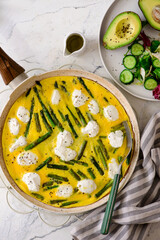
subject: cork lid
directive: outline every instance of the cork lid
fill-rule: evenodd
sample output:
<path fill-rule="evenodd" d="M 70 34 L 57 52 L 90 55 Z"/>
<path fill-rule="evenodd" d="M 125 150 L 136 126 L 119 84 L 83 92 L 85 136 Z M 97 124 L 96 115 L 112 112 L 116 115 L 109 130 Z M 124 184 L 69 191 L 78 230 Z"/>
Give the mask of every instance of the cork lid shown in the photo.
<path fill-rule="evenodd" d="M 25 69 L 18 64 L 4 52 L 2 48 L 0 48 L 0 73 L 2 76 L 4 83 L 7 85 L 14 79 L 19 75 L 25 71 Z"/>

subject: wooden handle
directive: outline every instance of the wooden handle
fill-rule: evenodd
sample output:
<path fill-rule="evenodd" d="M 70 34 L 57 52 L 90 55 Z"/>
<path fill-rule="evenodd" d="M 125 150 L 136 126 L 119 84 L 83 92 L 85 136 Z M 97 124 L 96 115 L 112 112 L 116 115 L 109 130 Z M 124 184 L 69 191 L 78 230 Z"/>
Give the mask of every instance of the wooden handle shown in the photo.
<path fill-rule="evenodd" d="M 120 174 L 115 174 L 113 183 L 109 197 L 109 199 L 107 203 L 105 214 L 103 220 L 103 222 L 101 228 L 101 234 L 108 234 L 111 221 L 114 208 L 116 198 L 118 190 L 120 179 Z"/>
<path fill-rule="evenodd" d="M 2 76 L 4 83 L 7 85 L 15 78 L 19 75 L 25 71 L 25 69 L 18 64 L 5 53 L 1 47 L 0 49 L 0 72 Z"/>

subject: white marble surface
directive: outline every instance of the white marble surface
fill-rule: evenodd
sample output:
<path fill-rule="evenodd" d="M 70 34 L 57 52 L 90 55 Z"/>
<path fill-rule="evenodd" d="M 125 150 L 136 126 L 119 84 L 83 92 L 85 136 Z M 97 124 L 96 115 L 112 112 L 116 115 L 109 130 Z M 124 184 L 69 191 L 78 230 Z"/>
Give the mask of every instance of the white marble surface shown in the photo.
<path fill-rule="evenodd" d="M 42 68 L 46 70 L 51 70 L 56 69 L 65 64 L 77 64 L 86 70 L 97 74 L 106 78 L 110 77 L 103 67 L 98 52 L 98 36 L 100 24 L 103 16 L 112 0 L 66 0 L 68 1 L 60 0 L 0 0 L 0 46 L 16 61 L 26 69 L 26 71 L 35 68 Z M 26 215 L 16 213 L 8 206 L 6 198 L 7 188 L 0 188 L 0 240 L 34 240 L 38 239 L 49 240 L 53 239 L 66 240 L 71 240 L 70 231 L 77 220 L 73 216 L 67 226 L 57 229 L 47 225 L 41 221 L 36 210 Z M 63 46 L 64 38 L 67 33 L 75 30 L 83 33 L 87 41 L 87 45 L 84 54 L 78 57 L 63 57 Z M 141 132 L 153 113 L 159 110 L 160 102 L 148 102 L 143 100 L 137 99 L 120 89 L 124 94 L 136 112 Z M 0 80 L 0 91 L 8 90 L 0 94 L 0 111 L 2 109 L 12 91 Z M 153 224 L 146 240 L 160 240 L 160 223 Z M 23 205 L 19 204 L 16 199 L 11 199 L 10 203 L 12 202 L 16 209 L 25 211 Z M 3 187 L 1 182 L 0 186 Z"/>

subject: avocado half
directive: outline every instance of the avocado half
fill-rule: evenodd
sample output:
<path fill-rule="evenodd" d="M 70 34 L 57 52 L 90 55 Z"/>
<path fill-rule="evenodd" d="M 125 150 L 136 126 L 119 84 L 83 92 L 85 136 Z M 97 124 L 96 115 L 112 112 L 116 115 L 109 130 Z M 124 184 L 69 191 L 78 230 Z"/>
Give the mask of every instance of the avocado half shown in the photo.
<path fill-rule="evenodd" d="M 127 45 L 134 41 L 138 36 L 139 35 L 142 28 L 142 26 L 141 21 L 139 17 L 136 13 L 129 11 L 127 12 L 123 12 L 116 16 L 110 24 L 103 38 L 103 44 L 106 49 L 114 49 L 119 48 L 123 46 Z"/>
<path fill-rule="evenodd" d="M 152 27 L 158 30 L 160 30 L 160 0 L 139 0 L 138 5 L 139 3 L 139 6 L 148 22 Z"/>

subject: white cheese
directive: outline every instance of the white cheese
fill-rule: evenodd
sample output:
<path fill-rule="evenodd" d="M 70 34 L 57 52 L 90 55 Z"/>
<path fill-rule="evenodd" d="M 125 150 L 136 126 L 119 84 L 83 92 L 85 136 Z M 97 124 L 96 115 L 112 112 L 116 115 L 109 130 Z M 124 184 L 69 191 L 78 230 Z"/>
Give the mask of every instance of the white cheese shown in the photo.
<path fill-rule="evenodd" d="M 24 166 L 28 166 L 34 164 L 36 164 L 38 159 L 37 155 L 30 151 L 27 151 L 20 153 L 17 158 L 17 160 L 18 164 Z"/>
<path fill-rule="evenodd" d="M 16 143 L 13 143 L 9 150 L 11 152 L 15 151 L 18 147 L 23 146 L 25 146 L 27 143 L 26 138 L 24 136 L 20 136 L 15 142 Z"/>
<path fill-rule="evenodd" d="M 61 98 L 61 97 L 59 92 L 56 88 L 53 92 L 51 100 L 52 104 L 54 104 L 58 105 Z"/>
<path fill-rule="evenodd" d="M 65 130 L 64 131 L 59 133 L 57 136 L 57 147 L 64 146 L 64 147 L 68 147 L 72 145 L 73 143 L 73 139 L 70 132 Z"/>
<path fill-rule="evenodd" d="M 79 181 L 77 185 L 78 188 L 82 193 L 91 194 L 97 187 L 94 181 L 89 179 L 85 179 L 80 181 Z"/>
<path fill-rule="evenodd" d="M 69 148 L 63 147 L 65 146 L 59 146 L 61 147 L 56 147 L 55 146 L 54 151 L 57 156 L 61 158 L 61 160 L 65 161 L 69 161 L 74 159 L 75 158 L 77 154 L 76 151 Z"/>
<path fill-rule="evenodd" d="M 124 137 L 123 134 L 124 133 L 120 130 L 118 130 L 114 132 L 111 132 L 108 136 L 109 141 L 111 146 L 115 148 L 118 148 L 122 146 Z"/>
<path fill-rule="evenodd" d="M 29 112 L 25 107 L 21 106 L 18 108 L 17 115 L 17 116 L 19 119 L 20 120 L 25 123 L 27 123 L 29 121 L 30 117 L 30 113 Z"/>
<path fill-rule="evenodd" d="M 91 137 L 95 137 L 99 132 L 99 126 L 96 121 L 90 120 L 92 121 L 89 121 L 85 128 L 82 128 L 81 131 L 83 134 L 88 134 L 90 138 Z"/>
<path fill-rule="evenodd" d="M 118 111 L 115 106 L 111 105 L 108 106 L 103 109 L 103 110 L 105 118 L 106 118 L 111 121 L 115 121 L 119 118 L 119 114 Z"/>
<path fill-rule="evenodd" d="M 145 69 L 141 67 L 140 70 L 140 74 L 142 78 L 143 82 L 145 79 Z"/>
<path fill-rule="evenodd" d="M 95 100 L 91 100 L 89 104 L 88 103 L 88 108 L 90 112 L 94 114 L 98 114 L 99 112 L 99 108 L 98 104 Z"/>
<path fill-rule="evenodd" d="M 67 184 L 62 184 L 64 185 L 60 185 L 58 189 L 57 188 L 56 196 L 61 197 L 67 198 L 71 196 L 73 192 L 73 187 L 71 185 Z"/>
<path fill-rule="evenodd" d="M 20 129 L 20 125 L 17 119 L 15 118 L 11 118 L 11 120 L 10 118 L 8 122 L 9 126 L 9 127 L 11 134 L 16 135 L 18 135 Z"/>
<path fill-rule="evenodd" d="M 119 171 L 119 165 L 116 161 L 116 159 L 112 158 L 110 163 L 108 163 L 108 168 L 109 166 L 108 173 L 109 178 L 114 179 L 114 175 L 118 173 Z"/>
<path fill-rule="evenodd" d="M 73 104 L 75 107 L 79 107 L 85 104 L 85 103 L 88 98 L 83 94 L 81 90 L 74 90 L 72 94 L 72 100 Z"/>
<path fill-rule="evenodd" d="M 24 174 L 22 180 L 28 187 L 29 191 L 35 192 L 39 191 L 40 185 L 40 176 L 36 173 L 31 172 Z"/>

